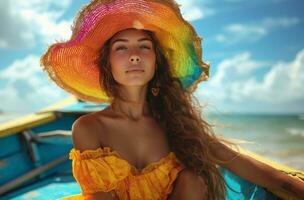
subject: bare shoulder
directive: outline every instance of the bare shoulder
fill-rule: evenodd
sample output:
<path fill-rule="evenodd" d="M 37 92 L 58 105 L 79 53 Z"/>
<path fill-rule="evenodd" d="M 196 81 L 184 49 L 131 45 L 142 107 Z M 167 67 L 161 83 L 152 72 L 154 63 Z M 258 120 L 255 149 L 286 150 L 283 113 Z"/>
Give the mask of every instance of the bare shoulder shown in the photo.
<path fill-rule="evenodd" d="M 73 123 L 72 128 L 72 136 L 75 149 L 82 151 L 85 150 L 94 150 L 100 147 L 100 138 L 97 134 L 97 132 L 102 132 L 103 129 L 102 122 L 96 115 L 98 115 L 96 113 L 92 113 L 90 114 L 84 115 L 80 117 Z"/>
<path fill-rule="evenodd" d="M 189 169 L 183 169 L 179 174 L 174 184 L 174 188 L 169 198 L 169 200 L 183 200 L 181 199 L 198 200 L 207 199 L 207 186 L 204 181 L 202 177 L 196 174 L 192 171 Z"/>
<path fill-rule="evenodd" d="M 91 113 L 80 117 L 73 123 L 72 128 L 72 136 L 75 149 L 82 151 L 87 150 L 94 150 L 100 147 L 101 147 L 100 136 L 97 134 L 104 130 L 103 127 L 103 111 L 100 111 L 96 113 Z M 87 195 L 87 199 L 117 200 L 118 198 L 111 195 L 110 192 L 95 192 L 95 193 Z"/>

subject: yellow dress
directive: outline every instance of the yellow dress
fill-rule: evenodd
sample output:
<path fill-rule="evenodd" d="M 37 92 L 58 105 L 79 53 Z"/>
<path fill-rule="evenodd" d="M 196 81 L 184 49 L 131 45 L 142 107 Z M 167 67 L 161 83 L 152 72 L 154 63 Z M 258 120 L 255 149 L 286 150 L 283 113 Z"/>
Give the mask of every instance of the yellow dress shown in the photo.
<path fill-rule="evenodd" d="M 65 200 L 79 200 L 86 199 L 87 194 L 98 192 L 109 192 L 113 195 L 116 195 L 121 200 L 165 200 L 172 191 L 173 189 L 173 182 L 177 177 L 179 172 L 184 169 L 184 165 L 178 160 L 174 152 L 170 152 L 167 156 L 163 157 L 159 161 L 151 163 L 140 171 L 121 157 L 117 152 L 108 147 L 105 147 L 94 150 L 86 150 L 82 152 L 72 149 L 70 153 L 70 158 L 72 160 L 73 175 L 80 186 L 82 194 L 72 196 L 63 198 Z"/>

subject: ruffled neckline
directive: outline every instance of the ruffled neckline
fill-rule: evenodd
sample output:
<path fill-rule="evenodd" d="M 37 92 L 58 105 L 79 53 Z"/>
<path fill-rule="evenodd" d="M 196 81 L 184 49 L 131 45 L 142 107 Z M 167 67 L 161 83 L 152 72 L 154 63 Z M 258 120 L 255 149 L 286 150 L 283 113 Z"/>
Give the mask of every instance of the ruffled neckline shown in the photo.
<path fill-rule="evenodd" d="M 120 160 L 124 161 L 130 168 L 132 175 L 141 175 L 150 172 L 159 167 L 167 163 L 179 163 L 181 164 L 176 157 L 176 155 L 172 151 L 170 152 L 165 156 L 161 158 L 157 161 L 151 162 L 144 167 L 145 168 L 139 169 L 131 164 L 125 159 L 116 151 L 109 147 L 100 147 L 94 150 L 85 150 L 81 152 L 80 151 L 73 148 L 70 153 L 70 159 L 74 159 L 77 157 L 85 160 L 86 159 L 92 159 L 100 157 L 110 156 L 114 156 Z M 75 156 L 75 154 L 77 155 L 79 156 Z"/>

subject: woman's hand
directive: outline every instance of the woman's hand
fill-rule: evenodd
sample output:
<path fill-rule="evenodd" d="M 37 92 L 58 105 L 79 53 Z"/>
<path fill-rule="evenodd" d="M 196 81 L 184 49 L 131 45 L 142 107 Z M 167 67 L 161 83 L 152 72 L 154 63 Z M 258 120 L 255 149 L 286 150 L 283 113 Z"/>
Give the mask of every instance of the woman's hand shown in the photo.
<path fill-rule="evenodd" d="M 221 143 L 217 143 L 212 145 L 211 150 L 212 155 L 218 160 L 217 164 L 229 170 L 239 176 L 253 183 L 261 186 L 271 190 L 282 190 L 292 194 L 303 200 L 304 194 L 304 182 L 291 177 L 288 175 L 270 166 L 247 155 L 235 151 Z"/>
<path fill-rule="evenodd" d="M 282 183 L 281 188 L 287 192 L 293 194 L 294 194 L 298 197 L 302 199 L 304 199 L 304 182 L 288 176 L 289 175 L 286 175 L 282 177 Z"/>

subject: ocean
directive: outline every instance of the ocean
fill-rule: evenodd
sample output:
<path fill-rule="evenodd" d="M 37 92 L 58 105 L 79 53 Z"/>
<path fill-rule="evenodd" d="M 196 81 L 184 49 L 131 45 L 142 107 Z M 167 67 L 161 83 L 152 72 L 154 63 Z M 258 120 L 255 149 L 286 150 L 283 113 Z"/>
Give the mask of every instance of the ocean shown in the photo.
<path fill-rule="evenodd" d="M 254 152 L 264 157 L 296 169 L 304 171 L 304 115 L 269 115 L 247 114 L 206 114 L 205 116 L 208 122 L 214 125 L 214 129 L 217 134 L 229 139 L 236 139 L 246 141 L 246 143 L 240 144 L 241 147 Z M 12 114 L 14 113 L 6 115 L 2 114 L 0 116 L 0 124 L 6 121 L 9 121 L 25 114 Z"/>
<path fill-rule="evenodd" d="M 299 170 L 304 171 L 304 115 L 269 115 L 247 114 L 221 114 L 223 115 L 208 114 L 206 117 L 208 122 L 215 125 L 214 129 L 217 134 L 222 136 L 227 139 L 237 139 L 246 141 L 246 143 L 240 144 L 241 147 L 256 153 L 264 157 Z"/>

